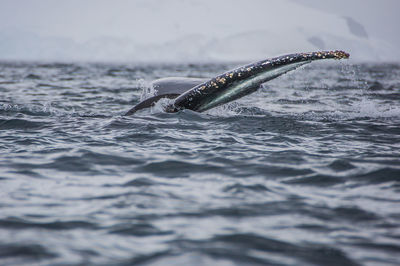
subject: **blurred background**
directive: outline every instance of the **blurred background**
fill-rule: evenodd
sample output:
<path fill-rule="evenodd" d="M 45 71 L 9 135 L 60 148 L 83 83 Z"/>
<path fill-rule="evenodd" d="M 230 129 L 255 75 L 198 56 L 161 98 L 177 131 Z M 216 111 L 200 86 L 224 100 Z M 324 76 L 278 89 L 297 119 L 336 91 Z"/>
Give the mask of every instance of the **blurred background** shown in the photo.
<path fill-rule="evenodd" d="M 47 0 L 0 0 L 0 60 L 69 61 L 89 61 L 166 62 L 248 61 L 288 53 L 313 50 L 342 49 L 350 52 L 353 59 L 360 61 L 376 61 L 383 62 L 400 60 L 400 36 L 398 28 L 400 21 L 398 14 L 400 7 L 400 0 L 343 0 L 329 1 L 307 0 L 215 0 L 211 1 L 197 0 L 171 0 L 167 1 L 149 0 L 85 0 L 61 0 L 57 1 Z"/>

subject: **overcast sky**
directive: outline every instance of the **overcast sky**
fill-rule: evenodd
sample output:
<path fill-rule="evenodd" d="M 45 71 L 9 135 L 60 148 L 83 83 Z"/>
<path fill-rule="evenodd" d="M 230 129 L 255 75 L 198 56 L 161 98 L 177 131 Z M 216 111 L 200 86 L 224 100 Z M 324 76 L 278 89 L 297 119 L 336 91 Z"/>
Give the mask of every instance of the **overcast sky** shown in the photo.
<path fill-rule="evenodd" d="M 276 43 L 275 48 L 288 40 L 274 32 L 274 28 L 285 30 L 289 32 L 300 31 L 307 34 L 306 39 L 319 34 L 324 29 L 316 29 L 318 25 L 330 25 L 323 36 L 313 43 L 323 43 L 327 48 L 339 41 L 338 32 L 332 37 L 327 32 L 334 32 L 334 22 L 343 33 L 343 37 L 350 43 L 352 38 L 346 35 L 348 30 L 338 21 L 334 20 L 334 15 L 339 18 L 350 17 L 360 24 L 366 32 L 371 43 L 371 47 L 367 45 L 363 48 L 366 52 L 375 47 L 388 46 L 387 51 L 376 51 L 376 58 L 387 58 L 391 47 L 400 47 L 400 36 L 399 32 L 400 18 L 398 14 L 400 7 L 400 0 L 338 0 L 332 1 L 310 0 L 250 0 L 246 1 L 226 0 L 175 0 L 171 1 L 141 0 L 26 0 L 0 0 L 0 59 L 34 59 L 42 57 L 49 59 L 65 58 L 74 54 L 85 59 L 84 55 L 98 49 L 96 56 L 102 54 L 106 58 L 118 57 L 116 41 L 118 37 L 121 55 L 135 57 L 131 54 L 139 52 L 126 48 L 135 45 L 153 45 L 160 44 L 161 40 L 170 41 L 181 38 L 187 40 L 187 44 L 177 43 L 184 54 L 190 57 L 192 47 L 199 46 L 197 53 L 205 47 L 211 48 L 210 44 L 199 44 L 199 36 L 190 41 L 189 34 L 202 34 L 203 38 L 215 38 L 215 43 L 232 41 L 237 46 L 229 50 L 233 53 L 239 51 L 237 47 L 241 43 L 247 44 L 237 38 L 231 39 L 234 35 L 257 31 L 265 33 L 275 34 Z M 297 7 L 302 7 L 302 14 L 310 14 L 320 21 L 316 23 L 311 21 L 309 17 L 295 17 Z M 269 50 L 262 49 L 260 40 L 252 36 L 255 42 L 260 42 L 260 47 L 254 46 L 253 51 L 260 49 L 260 54 Z M 115 38 L 114 42 L 105 47 L 103 38 Z M 363 41 L 354 39 L 354 45 L 347 45 L 352 49 Z M 268 17 L 275 17 L 276 24 L 267 21 Z M 300 40 L 297 47 L 308 49 Z M 324 13 L 331 23 L 324 24 Z M 213 46 L 214 54 L 219 51 L 217 46 Z M 270 46 L 273 53 L 281 51 Z M 153 50 L 163 49 L 154 45 Z M 289 15 L 284 11 L 287 5 Z M 292 42 L 300 39 L 294 36 Z M 85 47 L 77 46 L 86 42 Z M 283 12 L 279 16 L 275 12 Z M 290 45 L 286 49 L 294 49 Z M 294 31 L 288 31 L 291 26 Z M 114 52 L 107 51 L 107 47 Z M 250 56 L 243 52 L 243 56 Z M 306 10 L 315 10 L 319 13 Z"/>
<path fill-rule="evenodd" d="M 362 24 L 372 36 L 376 36 L 385 40 L 395 43 L 397 47 L 400 47 L 400 28 L 399 30 L 400 22 L 400 0 L 336 0 L 332 1 L 316 0 L 293 0 L 293 2 L 301 3 L 317 9 L 336 14 L 351 17 L 353 18 Z"/>

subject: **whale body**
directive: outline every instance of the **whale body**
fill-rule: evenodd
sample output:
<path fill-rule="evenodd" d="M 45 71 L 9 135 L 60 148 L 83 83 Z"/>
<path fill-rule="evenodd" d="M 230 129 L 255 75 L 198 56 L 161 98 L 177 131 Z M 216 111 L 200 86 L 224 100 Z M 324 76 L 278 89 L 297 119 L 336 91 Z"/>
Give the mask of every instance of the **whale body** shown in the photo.
<path fill-rule="evenodd" d="M 165 78 L 154 81 L 152 85 L 155 91 L 155 95 L 139 103 L 128 111 L 125 115 L 130 115 L 139 110 L 153 106 L 159 99 L 164 98 L 175 99 L 172 103 L 165 108 L 165 112 L 178 112 L 179 110 L 188 109 L 195 111 L 202 112 L 223 104 L 230 102 L 252 93 L 258 89 L 263 83 L 280 76 L 301 66 L 317 60 L 330 59 L 347 59 L 350 55 L 343 51 L 321 51 L 317 52 L 290 54 L 260 61 L 236 68 L 219 75 L 211 79 L 191 78 Z"/>
<path fill-rule="evenodd" d="M 173 77 L 166 77 L 168 78 L 163 78 L 153 81 L 150 85 L 154 90 L 154 94 L 153 96 L 142 101 L 129 110 L 125 115 L 131 115 L 138 111 L 142 109 L 148 108 L 152 106 L 159 100 L 162 98 L 174 99 L 191 89 L 200 84 L 207 81 L 209 79 L 195 78 Z"/>

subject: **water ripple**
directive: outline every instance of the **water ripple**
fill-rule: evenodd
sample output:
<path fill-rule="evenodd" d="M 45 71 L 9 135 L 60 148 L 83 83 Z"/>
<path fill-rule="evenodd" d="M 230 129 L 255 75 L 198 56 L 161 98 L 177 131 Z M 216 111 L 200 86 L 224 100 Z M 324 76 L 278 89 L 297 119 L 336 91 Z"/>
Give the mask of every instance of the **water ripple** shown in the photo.
<path fill-rule="evenodd" d="M 146 94 L 152 79 L 168 76 L 212 76 L 235 66 L 222 64 L 182 65 L 18 63 L 1 62 L 0 89 L 3 96 L 0 100 L 0 197 L 0 265 L 252 265 L 399 265 L 400 215 L 399 208 L 400 178 L 400 110 L 399 106 L 400 68 L 399 64 L 315 65 L 267 83 L 260 91 L 225 106 L 201 113 L 186 110 L 175 113 L 164 113 L 162 100 L 152 108 L 128 117 L 122 115 Z"/>

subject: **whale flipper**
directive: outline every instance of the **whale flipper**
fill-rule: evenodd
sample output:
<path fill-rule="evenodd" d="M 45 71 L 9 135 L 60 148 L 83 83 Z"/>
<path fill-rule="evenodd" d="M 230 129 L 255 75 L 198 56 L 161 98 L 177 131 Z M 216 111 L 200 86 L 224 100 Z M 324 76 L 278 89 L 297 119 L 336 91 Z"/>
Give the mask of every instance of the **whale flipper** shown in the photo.
<path fill-rule="evenodd" d="M 166 108 L 166 112 L 176 112 L 183 109 L 189 109 L 195 111 L 202 112 L 237 99 L 256 91 L 262 84 L 281 75 L 313 61 L 327 59 L 340 59 L 349 58 L 349 54 L 343 51 L 320 51 L 322 52 L 301 53 L 291 54 L 264 60 L 243 66 L 224 73 L 206 81 L 198 79 L 190 81 L 185 78 L 168 78 L 155 81 L 154 85 L 159 86 L 161 93 L 140 103 L 131 109 L 126 115 L 129 115 L 141 109 L 152 106 L 158 99 L 167 97 L 176 100 Z"/>
<path fill-rule="evenodd" d="M 300 53 L 286 55 L 249 64 L 224 73 L 195 87 L 176 98 L 173 104 L 167 107 L 166 111 L 171 112 L 175 112 L 184 109 L 190 109 L 196 111 L 201 112 L 237 99 L 249 94 L 258 89 L 261 84 L 299 67 L 312 61 L 326 59 L 338 59 L 349 58 L 349 54 L 342 51 L 320 51 L 322 52 Z"/>

